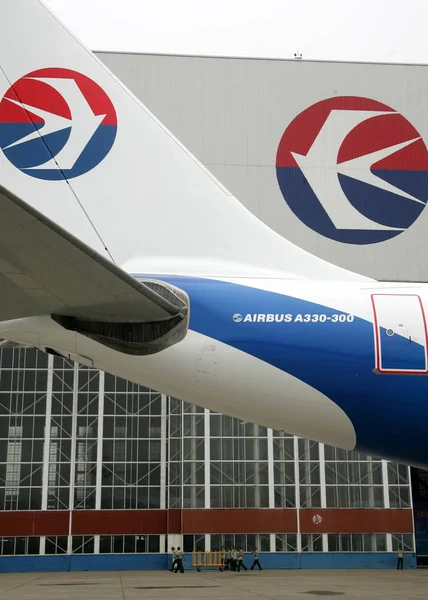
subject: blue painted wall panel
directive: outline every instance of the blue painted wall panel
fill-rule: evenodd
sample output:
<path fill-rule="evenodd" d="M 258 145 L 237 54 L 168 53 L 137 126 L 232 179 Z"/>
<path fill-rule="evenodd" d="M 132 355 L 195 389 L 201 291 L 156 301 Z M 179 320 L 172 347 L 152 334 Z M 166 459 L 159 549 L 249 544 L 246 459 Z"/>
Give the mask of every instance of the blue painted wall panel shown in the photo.
<path fill-rule="evenodd" d="M 392 569 L 396 568 L 396 557 L 395 553 L 382 553 L 302 553 L 301 558 L 301 569 Z M 404 568 L 416 568 L 416 555 L 412 553 L 405 554 L 404 564 Z"/>
<path fill-rule="evenodd" d="M 59 555 L 43 556 L 36 555 L 32 556 L 6 556 L 0 557 L 0 572 L 6 573 L 11 572 L 19 573 L 20 572 L 65 572 L 69 571 L 70 559 L 70 555 Z"/>
<path fill-rule="evenodd" d="M 102 554 L 98 555 L 72 555 L 70 558 L 70 570 L 75 571 L 107 571 L 130 570 L 163 570 L 167 569 L 170 562 L 169 556 L 162 554 Z"/>
<path fill-rule="evenodd" d="M 93 555 L 54 556 L 20 556 L 0 557 L 0 572 L 58 572 L 75 571 L 160 570 L 166 570 L 170 565 L 170 555 L 158 554 L 123 555 L 119 554 L 109 554 Z M 268 569 L 396 569 L 396 558 L 395 553 L 260 553 L 260 560 L 262 567 Z M 404 568 L 416 568 L 416 554 L 409 553 L 405 555 Z M 185 570 L 191 569 L 192 558 L 190 554 L 185 554 Z M 249 567 L 252 563 L 252 555 L 248 553 L 245 557 L 245 564 Z"/>
<path fill-rule="evenodd" d="M 297 553 L 260 553 L 260 561 L 262 568 L 271 569 L 301 569 L 301 555 Z M 251 562 L 249 559 L 250 564 L 251 566 Z"/>

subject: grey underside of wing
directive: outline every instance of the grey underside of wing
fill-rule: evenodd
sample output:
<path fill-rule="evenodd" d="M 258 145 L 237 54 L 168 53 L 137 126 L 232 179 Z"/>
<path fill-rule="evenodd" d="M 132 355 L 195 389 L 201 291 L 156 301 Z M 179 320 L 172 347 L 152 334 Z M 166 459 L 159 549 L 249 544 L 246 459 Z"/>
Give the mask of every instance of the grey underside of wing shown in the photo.
<path fill-rule="evenodd" d="M 64 315 L 79 318 L 139 322 L 161 321 L 179 313 L 180 307 L 174 304 L 174 296 L 167 293 L 155 285 L 141 283 L 60 228 L 0 185 L 0 321 L 47 314 Z"/>

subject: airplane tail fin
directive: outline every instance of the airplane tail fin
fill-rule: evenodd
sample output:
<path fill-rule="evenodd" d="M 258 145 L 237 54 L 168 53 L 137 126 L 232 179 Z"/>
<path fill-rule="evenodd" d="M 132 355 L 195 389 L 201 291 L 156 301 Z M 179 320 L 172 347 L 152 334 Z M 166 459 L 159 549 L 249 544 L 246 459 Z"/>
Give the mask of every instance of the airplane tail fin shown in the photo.
<path fill-rule="evenodd" d="M 156 256 L 164 266 L 163 272 L 175 272 L 179 264 L 200 264 L 200 270 L 208 269 L 213 274 L 227 276 L 261 276 L 275 273 L 287 277 L 318 279 L 365 279 L 313 256 L 288 242 L 257 219 L 212 176 L 188 151 L 120 82 L 112 73 L 59 22 L 39 0 L 15 0 L 0 3 L 0 170 L 2 185 L 96 251 L 119 265 L 141 256 L 142 269 Z"/>

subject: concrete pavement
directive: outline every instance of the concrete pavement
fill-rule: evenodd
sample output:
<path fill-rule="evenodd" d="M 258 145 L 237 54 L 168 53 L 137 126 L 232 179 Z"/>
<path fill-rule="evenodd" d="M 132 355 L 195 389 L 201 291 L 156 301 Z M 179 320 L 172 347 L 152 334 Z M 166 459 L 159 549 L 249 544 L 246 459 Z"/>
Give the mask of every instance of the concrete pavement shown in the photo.
<path fill-rule="evenodd" d="M 353 600 L 426 600 L 428 596 L 428 570 L 389 571 L 383 570 L 315 571 L 309 570 L 265 571 L 241 573 L 210 571 L 201 572 L 187 571 L 184 575 L 158 571 L 44 573 L 0 574 L 0 600 L 82 600 L 163 600 L 199 599 L 239 600 L 246 599 L 258 600 L 313 599 L 319 598 Z"/>

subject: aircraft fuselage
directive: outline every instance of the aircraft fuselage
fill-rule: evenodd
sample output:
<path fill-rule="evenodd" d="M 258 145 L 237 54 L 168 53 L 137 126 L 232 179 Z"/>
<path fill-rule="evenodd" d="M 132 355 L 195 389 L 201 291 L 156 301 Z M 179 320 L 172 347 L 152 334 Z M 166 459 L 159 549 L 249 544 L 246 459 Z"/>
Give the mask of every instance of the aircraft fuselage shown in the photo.
<path fill-rule="evenodd" d="M 81 335 L 64 330 L 49 317 L 23 319 L 2 324 L 0 335 L 26 344 L 32 339 L 32 345 L 53 348 L 65 354 L 89 359 L 93 366 L 190 402 L 249 421 L 334 445 L 428 468 L 428 386 L 427 331 L 424 308 L 428 302 L 425 285 L 400 284 L 316 282 L 263 279 L 227 279 L 154 275 L 188 292 L 190 300 L 189 332 L 183 341 L 155 355 L 144 357 L 128 356 L 109 349 Z"/>

